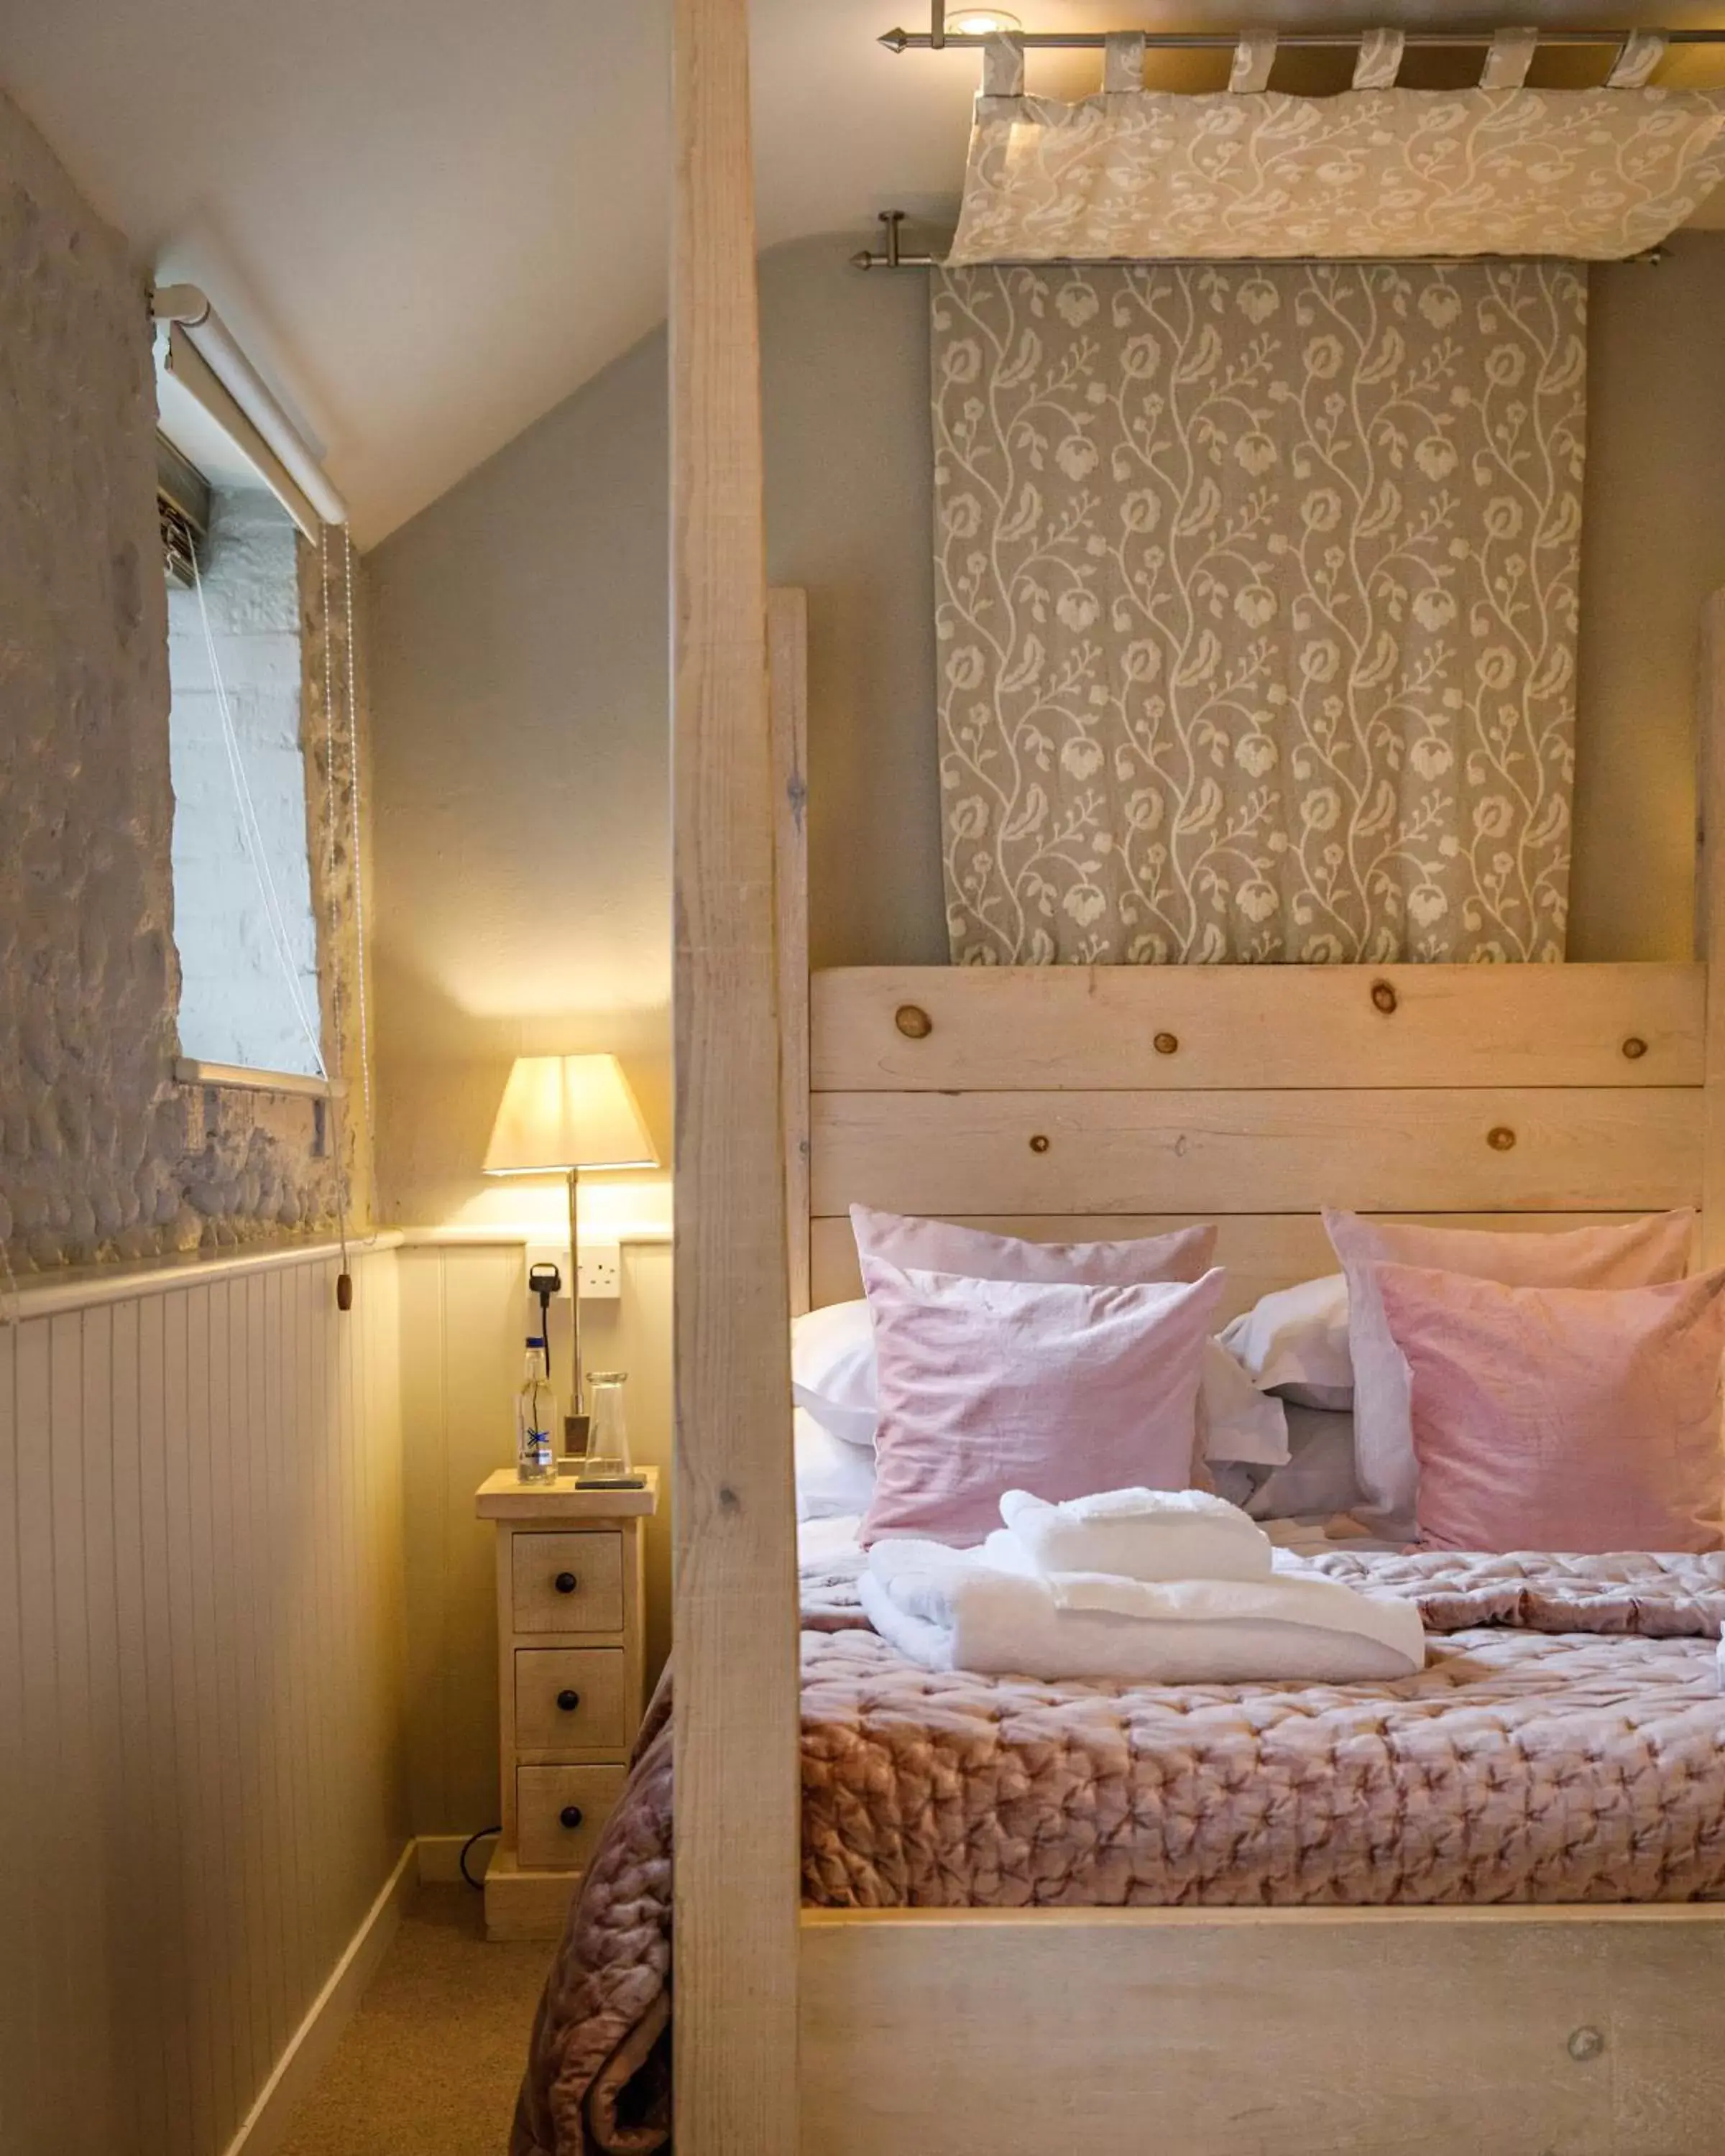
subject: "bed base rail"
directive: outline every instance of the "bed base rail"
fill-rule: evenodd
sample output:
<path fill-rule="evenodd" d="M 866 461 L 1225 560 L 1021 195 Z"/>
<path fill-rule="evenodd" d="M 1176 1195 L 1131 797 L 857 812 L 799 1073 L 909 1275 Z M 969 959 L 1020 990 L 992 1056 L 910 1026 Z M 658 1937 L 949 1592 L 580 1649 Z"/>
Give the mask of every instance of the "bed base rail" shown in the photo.
<path fill-rule="evenodd" d="M 803 1912 L 800 2027 L 803 2156 L 1706 2156 L 1725 2147 L 1725 1905 L 1329 1910 Z"/>

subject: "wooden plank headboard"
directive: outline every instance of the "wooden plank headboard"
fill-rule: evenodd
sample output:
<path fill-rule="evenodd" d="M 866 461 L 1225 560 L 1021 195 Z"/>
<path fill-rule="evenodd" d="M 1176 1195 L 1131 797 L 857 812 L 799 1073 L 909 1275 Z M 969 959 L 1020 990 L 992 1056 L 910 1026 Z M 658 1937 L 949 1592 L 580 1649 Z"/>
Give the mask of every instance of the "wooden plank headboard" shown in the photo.
<path fill-rule="evenodd" d="M 806 1003 L 791 989 L 783 1011 L 793 1280 L 815 1306 L 860 1292 L 846 1209 L 853 1201 L 973 1222 L 1045 1240 L 1147 1233 L 1191 1219 L 1217 1219 L 1230 1312 L 1274 1287 L 1332 1268 L 1320 1207 L 1537 1228 L 1702 1202 L 1706 1137 L 1707 968 L 1700 963 L 1507 966 L 842 968 L 808 976 L 788 962 L 781 979 L 809 982 Z M 783 784 L 800 812 L 802 687 L 790 594 L 776 594 L 775 698 L 796 708 L 778 726 Z M 798 953 L 806 950 L 806 867 L 801 814 L 780 818 L 780 938 Z"/>
<path fill-rule="evenodd" d="M 1151 1232 L 1176 1219 L 1217 1219 L 1232 1309 L 1333 1265 L 1317 1212 L 1324 1204 L 1414 1216 L 1484 1216 L 1532 1226 L 1697 1203 L 1702 1191 L 1703 969 L 1678 965 L 1238 969 L 850 969 L 814 976 L 809 1107 L 811 1300 L 817 1305 L 860 1291 L 845 1210 L 851 1202 L 989 1223 L 1038 1239 Z"/>

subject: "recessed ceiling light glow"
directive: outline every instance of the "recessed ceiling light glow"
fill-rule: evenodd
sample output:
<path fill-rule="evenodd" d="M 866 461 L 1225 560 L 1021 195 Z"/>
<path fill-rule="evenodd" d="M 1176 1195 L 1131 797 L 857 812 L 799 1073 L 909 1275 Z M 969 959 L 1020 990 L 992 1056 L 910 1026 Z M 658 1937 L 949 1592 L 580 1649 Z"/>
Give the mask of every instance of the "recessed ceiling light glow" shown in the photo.
<path fill-rule="evenodd" d="M 947 16 L 946 28 L 950 33 L 963 36 L 982 36 L 1019 31 L 1022 27 L 1019 18 L 1009 13 L 995 9 L 967 9 Z"/>

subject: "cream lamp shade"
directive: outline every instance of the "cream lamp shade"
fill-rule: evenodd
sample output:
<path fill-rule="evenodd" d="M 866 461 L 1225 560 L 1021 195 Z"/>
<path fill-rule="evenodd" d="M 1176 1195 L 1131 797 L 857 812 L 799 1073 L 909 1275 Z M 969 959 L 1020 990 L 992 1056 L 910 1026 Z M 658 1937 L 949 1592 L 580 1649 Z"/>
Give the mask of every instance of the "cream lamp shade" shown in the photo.
<path fill-rule="evenodd" d="M 660 1159 L 629 1086 L 615 1056 L 600 1054 L 573 1056 L 526 1056 L 516 1059 L 495 1120 L 483 1167 L 487 1175 L 546 1173 L 578 1169 L 658 1167 Z"/>

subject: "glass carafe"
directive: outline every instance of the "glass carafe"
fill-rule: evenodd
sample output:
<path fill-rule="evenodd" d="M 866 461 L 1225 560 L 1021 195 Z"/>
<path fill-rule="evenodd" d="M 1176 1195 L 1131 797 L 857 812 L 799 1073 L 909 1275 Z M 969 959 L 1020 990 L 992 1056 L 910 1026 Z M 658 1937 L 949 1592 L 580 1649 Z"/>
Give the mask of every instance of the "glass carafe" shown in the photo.
<path fill-rule="evenodd" d="M 617 1476 L 633 1471 L 624 1404 L 624 1393 L 629 1376 L 625 1371 L 589 1372 L 588 1380 L 588 1404 L 591 1419 L 588 1451 L 580 1470 L 584 1476 Z"/>

